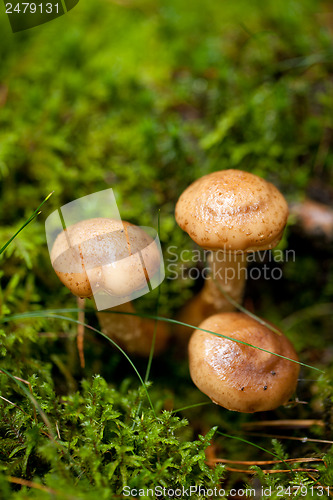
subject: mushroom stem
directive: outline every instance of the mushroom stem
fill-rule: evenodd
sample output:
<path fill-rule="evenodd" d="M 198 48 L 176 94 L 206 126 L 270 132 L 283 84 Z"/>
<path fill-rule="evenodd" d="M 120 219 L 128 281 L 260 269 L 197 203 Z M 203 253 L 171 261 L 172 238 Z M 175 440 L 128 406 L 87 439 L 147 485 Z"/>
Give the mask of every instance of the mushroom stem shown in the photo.
<path fill-rule="evenodd" d="M 205 303 L 212 306 L 215 311 L 226 312 L 235 310 L 234 305 L 230 303 L 220 289 L 220 287 L 238 303 L 242 301 L 246 277 L 246 270 L 247 262 L 245 252 L 226 252 L 217 250 L 211 252 L 208 260 L 210 271 L 209 279 L 206 280 L 204 287 L 201 292 L 201 300 Z"/>
<path fill-rule="evenodd" d="M 228 252 L 228 251 L 217 250 L 210 253 L 208 258 L 209 270 L 209 274 L 201 291 L 188 302 L 180 312 L 179 321 L 197 326 L 206 318 L 218 312 L 231 312 L 235 310 L 235 306 L 231 303 L 221 291 L 220 286 L 235 301 L 240 304 L 242 301 L 246 278 L 247 264 L 246 253 L 241 251 Z M 187 327 L 179 326 L 178 331 L 180 338 L 187 342 L 192 332 Z"/>
<path fill-rule="evenodd" d="M 141 356 L 148 356 L 150 351 L 151 345 L 153 338 L 156 323 L 152 320 L 144 319 L 134 315 L 135 310 L 131 302 L 127 303 L 111 308 L 107 311 L 97 313 L 98 318 L 103 332 L 109 337 L 122 347 L 129 353 Z M 159 322 L 157 325 L 154 353 L 158 354 L 164 350 L 168 339 L 168 331 L 165 325 Z M 120 313 L 132 313 L 130 314 L 113 314 L 113 312 Z"/>

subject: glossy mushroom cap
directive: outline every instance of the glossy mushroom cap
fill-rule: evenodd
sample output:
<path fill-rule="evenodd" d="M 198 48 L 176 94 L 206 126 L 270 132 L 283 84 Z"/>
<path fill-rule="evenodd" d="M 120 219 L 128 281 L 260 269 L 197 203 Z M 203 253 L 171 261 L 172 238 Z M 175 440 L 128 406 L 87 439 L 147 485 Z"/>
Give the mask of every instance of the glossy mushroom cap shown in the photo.
<path fill-rule="evenodd" d="M 273 248 L 280 241 L 288 216 L 288 206 L 283 196 L 274 185 L 251 173 L 230 169 L 209 174 L 199 179 L 192 184 L 183 192 L 178 201 L 175 214 L 178 225 L 200 246 L 207 249 L 215 250 L 220 249 L 232 251 L 254 251 Z"/>
<path fill-rule="evenodd" d="M 190 373 L 193 381 L 200 390 L 211 398 L 213 402 L 230 410 L 249 413 L 271 410 L 287 402 L 296 388 L 299 371 L 299 365 L 293 362 L 243 344 L 208 333 L 196 329 L 190 340 L 189 347 L 189 355 Z M 297 355 L 291 343 L 283 334 L 278 335 L 245 314 L 232 312 L 213 315 L 200 324 L 200 328 L 218 333 L 284 356 L 298 361 Z"/>
<path fill-rule="evenodd" d="M 133 292 L 146 286 L 148 278 L 153 276 L 160 266 L 160 256 L 159 251 L 153 239 L 140 228 L 127 222 L 105 218 L 95 218 L 81 221 L 69 227 L 57 236 L 51 252 L 51 263 L 62 283 L 75 295 L 81 297 L 91 297 L 97 289 L 103 290 L 109 294 L 121 297 L 130 296 Z"/>

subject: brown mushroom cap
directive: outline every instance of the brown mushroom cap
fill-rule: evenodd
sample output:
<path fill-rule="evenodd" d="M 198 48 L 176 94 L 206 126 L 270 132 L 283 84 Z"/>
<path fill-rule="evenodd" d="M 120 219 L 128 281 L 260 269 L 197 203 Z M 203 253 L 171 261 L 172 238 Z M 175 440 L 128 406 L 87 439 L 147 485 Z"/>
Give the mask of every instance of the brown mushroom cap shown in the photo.
<path fill-rule="evenodd" d="M 189 360 L 191 377 L 196 386 L 216 403 L 230 410 L 250 413 L 271 410 L 287 402 L 296 388 L 299 371 L 298 364 L 260 350 L 196 329 L 190 340 L 189 347 Z M 200 327 L 247 343 L 298 361 L 297 355 L 291 343 L 283 334 L 279 335 L 243 313 L 230 312 L 213 315 L 202 322 Z"/>
<path fill-rule="evenodd" d="M 199 245 L 204 248 L 214 250 L 221 249 L 233 251 L 239 250 L 246 251 L 254 251 L 272 248 L 280 241 L 288 216 L 288 206 L 283 196 L 274 185 L 251 173 L 230 169 L 209 174 L 197 180 L 184 191 L 177 202 L 175 215 L 178 225 Z"/>
<path fill-rule="evenodd" d="M 125 297 L 147 285 L 148 277 L 152 277 L 160 266 L 160 255 L 157 246 L 152 238 L 139 227 L 123 221 L 105 218 L 95 218 L 81 221 L 67 228 L 58 235 L 54 243 L 51 253 L 51 262 L 60 280 L 75 295 L 82 297 L 91 297 L 96 289 L 101 289 L 112 295 Z"/>

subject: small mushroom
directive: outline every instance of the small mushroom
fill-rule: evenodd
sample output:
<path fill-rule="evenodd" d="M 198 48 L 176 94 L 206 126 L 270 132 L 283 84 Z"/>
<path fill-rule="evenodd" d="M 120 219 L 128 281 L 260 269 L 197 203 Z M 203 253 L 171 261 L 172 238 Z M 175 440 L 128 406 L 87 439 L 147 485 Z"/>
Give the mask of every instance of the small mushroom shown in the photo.
<path fill-rule="evenodd" d="M 302 202 L 293 204 L 290 211 L 296 218 L 297 228 L 302 235 L 312 240 L 315 246 L 325 248 L 333 243 L 333 208 L 329 206 L 311 199 L 307 199 Z"/>
<path fill-rule="evenodd" d="M 211 398 L 213 402 L 230 410 L 235 411 L 249 413 L 272 410 L 286 403 L 296 388 L 299 371 L 299 364 L 264 351 L 268 351 L 298 361 L 298 357 L 291 343 L 283 334 L 279 335 L 257 321 L 242 313 L 228 312 L 214 315 L 206 319 L 200 324 L 200 328 L 220 334 L 265 350 L 262 350 L 200 330 L 195 330 L 191 337 L 189 344 L 189 363 L 192 380 L 201 391 Z"/>
<path fill-rule="evenodd" d="M 122 298 L 122 304 L 110 309 L 119 312 L 135 312 L 129 298 L 132 294 L 146 286 L 150 277 L 156 273 L 160 265 L 160 256 L 159 251 L 153 239 L 142 229 L 125 221 L 103 218 L 95 218 L 81 221 L 68 227 L 57 236 L 51 251 L 51 263 L 60 280 L 74 295 L 84 298 L 95 298 L 108 301 L 111 297 Z M 129 315 L 112 314 L 101 311 L 98 315 L 104 333 L 116 341 L 130 353 L 144 356 L 149 354 L 154 330 L 154 322 Z M 156 354 L 163 350 L 167 342 L 168 334 L 164 324 L 158 323 L 155 347 Z"/>
<path fill-rule="evenodd" d="M 248 172 L 230 169 L 209 174 L 197 180 L 184 191 L 177 202 L 175 213 L 177 224 L 201 247 L 210 251 L 210 272 L 223 289 L 238 303 L 242 302 L 247 266 L 246 253 L 274 248 L 281 239 L 288 215 L 288 207 L 285 199 L 275 186 L 261 178 Z M 185 322 L 189 321 L 196 326 L 206 317 L 217 312 L 225 312 L 235 310 L 233 306 L 220 291 L 213 279 L 207 279 L 201 292 L 184 307 L 179 319 Z"/>

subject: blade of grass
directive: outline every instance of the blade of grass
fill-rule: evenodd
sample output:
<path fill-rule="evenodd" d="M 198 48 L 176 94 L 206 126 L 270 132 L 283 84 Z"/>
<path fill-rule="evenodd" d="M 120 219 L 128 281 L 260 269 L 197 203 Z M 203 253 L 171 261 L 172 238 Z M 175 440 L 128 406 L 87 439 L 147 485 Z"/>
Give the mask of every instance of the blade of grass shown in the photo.
<path fill-rule="evenodd" d="M 155 417 L 156 417 L 155 410 L 148 392 L 147 386 L 146 385 L 136 367 L 132 361 L 122 348 L 114 341 L 101 331 L 87 324 L 75 319 L 65 316 L 58 314 L 52 313 L 42 314 L 38 314 L 26 315 L 24 319 L 38 317 L 54 319 L 60 319 L 69 321 L 78 325 L 80 325 L 94 332 L 99 334 L 115 346 L 124 356 L 130 364 L 138 377 L 141 383 L 144 388 L 147 398 L 152 410 Z M 14 315 L 17 317 L 13 319 L 23 319 L 23 315 Z M 4 322 L 5 318 L 1 318 L 0 322 Z M 76 308 L 75 311 L 80 311 L 81 309 Z M 9 317 L 6 318 L 9 319 Z"/>
<path fill-rule="evenodd" d="M 144 389 L 149 403 L 154 414 L 155 418 L 157 418 L 154 407 L 149 394 L 146 384 L 142 378 L 139 372 L 134 364 L 130 358 L 122 348 L 114 341 L 101 331 L 87 324 L 71 318 L 69 318 L 66 316 L 55 315 L 51 315 L 51 318 L 64 319 L 82 326 L 102 336 L 116 347 L 124 356 L 130 364 L 138 377 L 140 382 Z"/>
<path fill-rule="evenodd" d="M 250 317 L 280 336 L 281 336 L 282 333 L 278 329 L 253 313 L 249 311 L 244 307 L 236 301 L 225 291 L 221 285 L 216 279 L 217 278 L 213 277 L 212 278 L 215 284 L 220 291 L 223 295 L 234 307 Z"/>
<path fill-rule="evenodd" d="M 18 230 L 0 249 L 0 255 L 4 252 L 9 245 L 18 235 L 25 227 L 29 224 L 41 213 L 40 208 L 46 203 L 53 193 L 52 191 L 42 202 L 38 207 L 28 219 Z"/>
<path fill-rule="evenodd" d="M 215 404 L 211 401 L 206 401 L 208 402 L 204 402 L 191 405 L 174 410 L 173 409 L 171 413 L 175 413 L 183 411 L 197 407 L 208 405 L 210 405 Z"/>
<path fill-rule="evenodd" d="M 324 371 L 318 368 L 273 352 L 265 349 L 234 338 L 192 325 L 177 320 L 149 314 L 141 313 L 137 313 L 108 310 L 104 313 L 129 315 L 141 317 L 141 318 L 154 319 L 158 321 L 162 321 L 187 327 L 191 329 L 195 329 L 218 336 L 219 337 L 265 352 L 313 370 L 317 371 L 321 373 L 325 373 Z M 15 320 L 34 318 L 53 317 L 52 315 L 60 312 L 64 313 L 69 312 L 79 312 L 78 308 L 74 308 L 70 309 L 49 310 L 34 312 L 27 312 L 0 318 L 0 323 L 4 323 Z M 112 342 L 108 337 L 98 330 L 95 330 Z M 60 319 L 67 319 L 74 322 L 74 320 L 65 316 Z M 119 345 L 115 344 L 119 350 Z"/>

